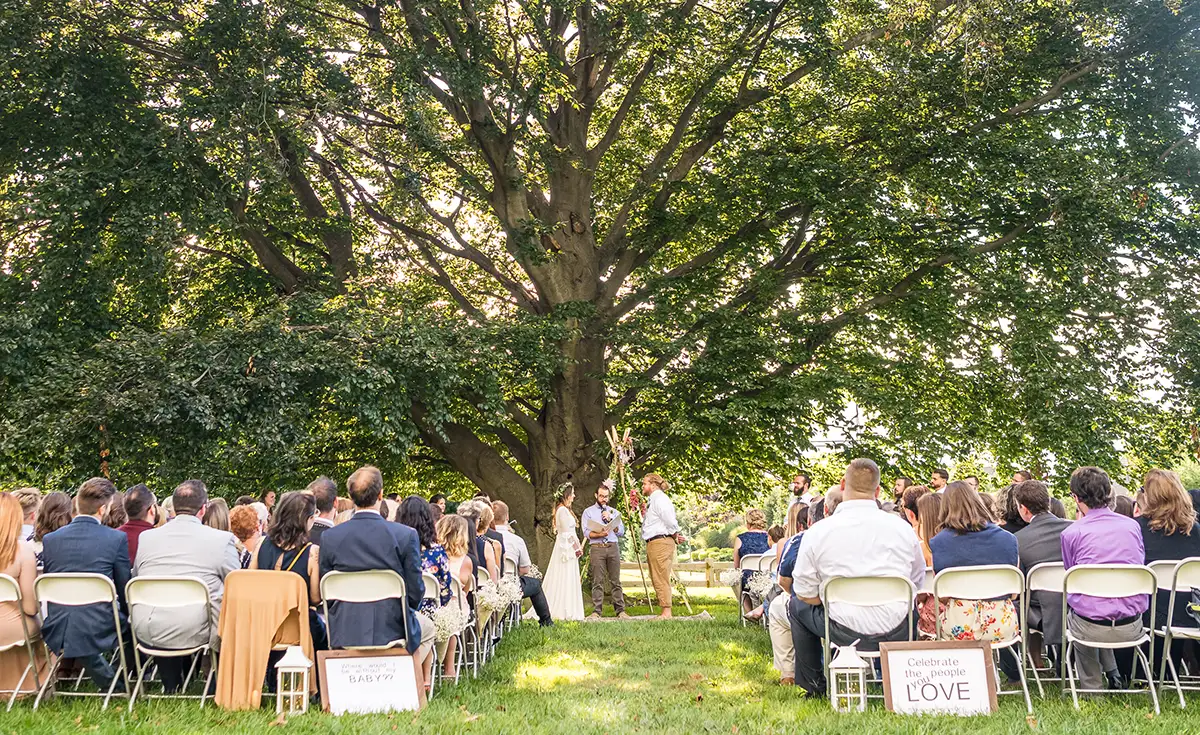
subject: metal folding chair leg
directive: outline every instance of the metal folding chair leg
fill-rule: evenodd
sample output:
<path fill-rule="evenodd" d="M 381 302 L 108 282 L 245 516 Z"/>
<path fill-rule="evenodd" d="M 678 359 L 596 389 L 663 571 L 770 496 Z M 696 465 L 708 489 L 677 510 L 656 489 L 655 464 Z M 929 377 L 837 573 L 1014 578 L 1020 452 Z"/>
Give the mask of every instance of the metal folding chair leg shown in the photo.
<path fill-rule="evenodd" d="M 56 657 L 50 657 L 51 664 L 46 675 L 46 679 L 42 684 L 39 690 L 33 706 L 33 710 L 37 710 L 45 696 L 55 680 L 55 676 L 60 666 L 61 659 Z M 46 648 L 47 656 L 51 656 L 48 648 Z"/>
<path fill-rule="evenodd" d="M 1155 714 L 1160 714 L 1160 707 L 1151 669 L 1148 658 L 1140 646 L 1134 649 L 1137 659 L 1141 661 L 1142 665 L 1147 677 L 1147 684 L 1154 706 Z"/>

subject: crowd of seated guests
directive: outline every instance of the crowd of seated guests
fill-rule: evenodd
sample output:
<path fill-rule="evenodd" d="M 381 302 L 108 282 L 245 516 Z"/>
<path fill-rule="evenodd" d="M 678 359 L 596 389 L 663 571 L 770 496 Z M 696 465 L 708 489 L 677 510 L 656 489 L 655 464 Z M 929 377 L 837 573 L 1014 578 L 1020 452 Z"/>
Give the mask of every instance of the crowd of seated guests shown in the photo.
<path fill-rule="evenodd" d="M 776 668 L 782 684 L 803 686 L 807 697 L 825 696 L 822 640 L 827 616 L 834 645 L 859 640 L 859 649 L 871 649 L 881 641 L 907 639 L 912 635 L 934 638 L 939 620 L 942 639 L 1005 641 L 1020 631 L 1021 621 L 1013 599 L 957 600 L 918 593 L 913 604 L 917 630 L 906 630 L 909 610 L 904 605 L 861 607 L 842 602 L 827 610 L 820 596 L 822 582 L 836 576 L 907 576 L 920 591 L 926 575 L 949 569 L 987 565 L 1010 565 L 1026 573 L 1038 564 L 1059 562 L 1068 569 L 1079 564 L 1141 564 L 1200 557 L 1200 531 L 1196 508 L 1200 493 L 1185 491 L 1176 474 L 1162 470 L 1150 470 L 1135 498 L 1127 497 L 1099 467 L 1081 467 L 1071 475 L 1069 489 L 1077 520 L 1068 520 L 1065 505 L 1027 471 L 1014 474 L 1012 483 L 993 496 L 967 481 L 949 482 L 949 474 L 939 470 L 928 487 L 900 477 L 894 484 L 894 502 L 884 506 L 877 465 L 861 458 L 849 464 L 839 491 L 789 506 L 787 535 L 771 549 L 779 559 L 776 591 L 747 618 L 766 616 Z M 1096 641 L 1136 640 L 1149 620 L 1149 602 L 1145 595 L 1110 600 L 1073 595 L 1066 600 L 1068 625 L 1077 636 Z M 1029 628 L 1038 632 L 1031 652 L 1036 660 L 1059 670 L 1063 595 L 1040 590 L 1029 597 Z M 1073 660 L 1082 690 L 1127 687 L 1132 653 L 1077 645 Z M 1012 682 L 1019 676 L 1017 658 L 1006 650 L 999 657 L 1000 668 Z M 1156 628 L 1166 625 L 1171 592 L 1158 591 Z M 1175 611 L 1174 625 L 1195 628 L 1181 595 Z M 1176 660 L 1195 653 L 1178 639 L 1169 653 Z M 863 539 L 871 539 L 871 548 L 863 548 Z"/>
<path fill-rule="evenodd" d="M 219 652 L 218 626 L 227 576 L 235 570 L 275 570 L 299 575 L 308 593 L 310 633 L 315 649 L 389 645 L 402 640 L 424 668 L 427 684 L 436 658 L 444 675 L 452 676 L 459 642 L 454 636 L 434 649 L 434 611 L 445 604 L 473 605 L 473 598 L 453 596 L 452 575 L 468 594 L 477 588 L 476 570 L 485 569 L 498 579 L 507 554 L 518 570 L 522 587 L 542 625 L 551 623 L 540 580 L 528 575 L 532 565 L 525 542 L 508 525 L 508 506 L 481 496 L 460 505 L 456 515 L 443 515 L 446 497 L 437 495 L 433 504 L 418 496 L 384 500 L 381 472 L 367 465 L 346 480 L 347 499 L 338 497 L 336 483 L 324 476 L 301 491 L 238 497 L 232 508 L 197 479 L 181 482 L 161 504 L 146 484 L 136 484 L 122 494 L 108 478 L 89 478 L 72 496 L 26 488 L 0 495 L 0 571 L 15 579 L 22 593 L 21 603 L 0 603 L 0 638 L 22 640 L 26 630 L 46 643 L 35 647 L 40 682 L 55 659 L 75 662 L 101 691 L 123 692 L 126 682 L 115 674 L 117 637 L 111 605 L 66 606 L 50 604 L 42 616 L 33 585 L 39 573 L 96 573 L 113 580 L 126 662 L 134 667 L 131 625 L 142 647 L 183 652 L 206 644 Z M 399 601 L 330 604 L 329 621 L 321 613 L 321 577 L 331 571 L 386 570 L 396 571 L 405 582 L 407 617 L 401 615 Z M 130 579 L 142 576 L 186 576 L 200 579 L 208 589 L 207 609 L 125 604 L 125 588 Z M 165 694 L 180 691 L 192 660 L 185 656 L 160 656 L 154 662 Z M 14 689 L 29 661 L 25 647 L 0 653 L 0 688 Z M 422 571 L 437 581 L 437 594 L 426 597 Z M 35 694 L 34 678 L 27 675 L 21 694 Z"/>

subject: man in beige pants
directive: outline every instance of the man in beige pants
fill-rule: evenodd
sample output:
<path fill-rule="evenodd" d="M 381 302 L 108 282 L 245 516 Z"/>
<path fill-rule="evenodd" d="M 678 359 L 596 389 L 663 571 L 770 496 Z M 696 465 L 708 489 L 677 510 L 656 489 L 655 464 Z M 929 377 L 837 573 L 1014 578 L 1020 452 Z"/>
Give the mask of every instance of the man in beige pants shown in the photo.
<path fill-rule="evenodd" d="M 660 618 L 671 618 L 672 597 L 671 576 L 677 545 L 683 541 L 679 528 L 673 503 L 665 491 L 671 486 L 660 476 L 651 472 L 643 478 L 642 490 L 647 502 L 647 509 L 643 522 L 642 534 L 647 546 L 648 563 L 655 595 L 662 610 Z"/>

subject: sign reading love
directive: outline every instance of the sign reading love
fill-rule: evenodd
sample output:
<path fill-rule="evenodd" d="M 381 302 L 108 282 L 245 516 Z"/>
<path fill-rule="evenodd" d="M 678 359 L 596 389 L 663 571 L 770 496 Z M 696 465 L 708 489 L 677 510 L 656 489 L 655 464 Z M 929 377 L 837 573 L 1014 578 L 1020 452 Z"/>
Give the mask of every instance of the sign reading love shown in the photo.
<path fill-rule="evenodd" d="M 892 711 L 904 714 L 942 714 L 973 715 L 994 712 L 997 706 L 994 666 L 989 643 L 968 641 L 884 642 L 880 646 L 886 707 Z"/>

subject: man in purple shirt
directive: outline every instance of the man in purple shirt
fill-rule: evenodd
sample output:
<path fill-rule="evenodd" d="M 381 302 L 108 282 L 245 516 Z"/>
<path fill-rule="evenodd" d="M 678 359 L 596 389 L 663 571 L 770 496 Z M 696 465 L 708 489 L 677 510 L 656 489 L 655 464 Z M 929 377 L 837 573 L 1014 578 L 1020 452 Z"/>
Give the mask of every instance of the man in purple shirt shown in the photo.
<path fill-rule="evenodd" d="M 1111 511 L 1112 487 L 1108 474 L 1096 467 L 1079 467 L 1071 476 L 1070 489 L 1078 508 L 1079 519 L 1062 532 L 1061 541 L 1064 568 L 1084 564 L 1144 564 L 1145 556 L 1140 528 L 1136 521 Z M 1068 628 L 1077 636 L 1100 642 L 1133 641 L 1142 635 L 1142 615 L 1149 607 L 1148 595 L 1119 598 L 1101 598 L 1071 593 L 1068 597 Z M 1112 650 L 1075 646 L 1075 663 L 1083 690 L 1100 690 L 1105 673 L 1111 688 L 1124 688 Z"/>

